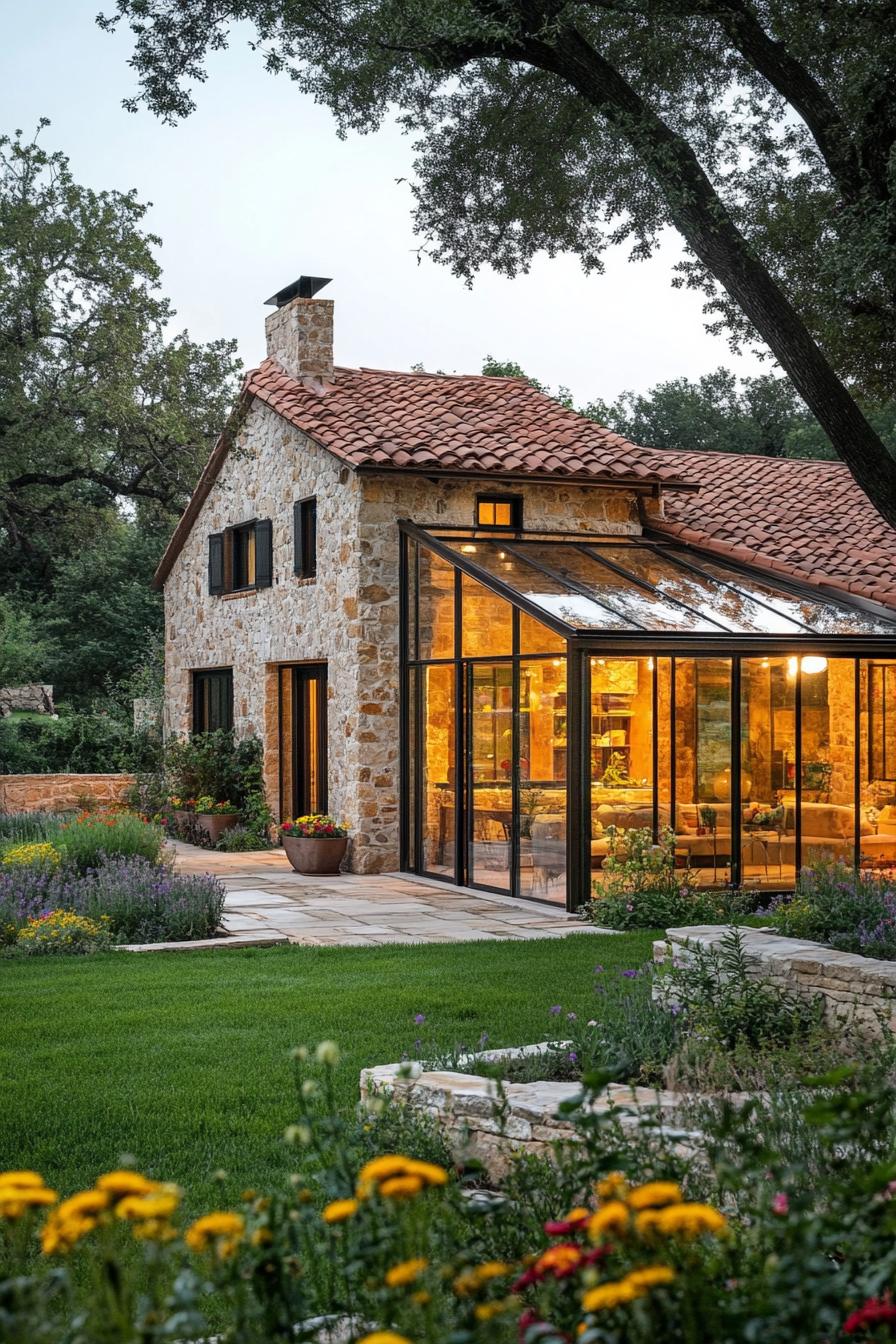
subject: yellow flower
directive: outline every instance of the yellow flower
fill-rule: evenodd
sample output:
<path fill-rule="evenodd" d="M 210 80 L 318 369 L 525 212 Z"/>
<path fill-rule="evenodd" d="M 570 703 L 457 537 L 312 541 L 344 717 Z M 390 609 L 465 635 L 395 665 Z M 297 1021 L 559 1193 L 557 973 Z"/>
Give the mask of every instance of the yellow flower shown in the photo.
<path fill-rule="evenodd" d="M 433 1163 L 414 1160 L 408 1160 L 405 1170 L 407 1174 L 417 1176 L 427 1185 L 440 1186 L 446 1185 L 449 1179 L 448 1172 L 442 1167 Z"/>
<path fill-rule="evenodd" d="M 655 1241 L 659 1231 L 658 1226 L 663 1210 L 649 1209 L 636 1213 L 634 1220 L 635 1230 L 638 1236 L 647 1241 Z"/>
<path fill-rule="evenodd" d="M 671 1267 L 662 1265 L 645 1267 L 631 1272 L 626 1276 L 624 1281 L 640 1291 L 672 1283 L 676 1277 L 676 1273 Z"/>
<path fill-rule="evenodd" d="M 96 1188 L 106 1192 L 116 1201 L 127 1196 L 140 1196 L 149 1194 L 159 1189 L 159 1183 L 151 1180 L 139 1173 L 128 1170 L 116 1170 L 100 1176 L 96 1183 Z"/>
<path fill-rule="evenodd" d="M 424 1181 L 417 1175 L 402 1175 L 392 1177 L 382 1182 L 379 1188 L 379 1192 L 384 1198 L 399 1199 L 410 1198 L 419 1193 L 424 1187 Z"/>
<path fill-rule="evenodd" d="M 565 1244 L 560 1244 L 551 1247 L 538 1257 L 534 1267 L 537 1272 L 550 1272 L 561 1276 L 566 1274 L 578 1266 L 582 1259 L 582 1251 L 576 1246 Z"/>
<path fill-rule="evenodd" d="M 45 1186 L 44 1179 L 36 1172 L 27 1170 L 0 1172 L 0 1187 L 12 1186 L 22 1188 L 36 1188 Z"/>
<path fill-rule="evenodd" d="M 630 1218 L 629 1208 L 620 1200 L 612 1200 L 604 1205 L 590 1217 L 587 1224 L 589 1237 L 592 1242 L 600 1241 L 606 1234 L 624 1235 L 629 1228 Z"/>
<path fill-rule="evenodd" d="M 725 1216 L 711 1206 L 698 1203 L 682 1203 L 662 1209 L 659 1213 L 656 1224 L 657 1231 L 662 1235 L 671 1236 L 678 1236 L 685 1240 L 692 1240 L 704 1234 L 722 1236 L 727 1232 L 728 1225 Z"/>
<path fill-rule="evenodd" d="M 41 1233 L 41 1246 L 44 1254 L 67 1253 L 80 1240 L 97 1226 L 98 1218 L 73 1214 L 61 1217 L 61 1206 L 51 1213 Z"/>
<path fill-rule="evenodd" d="M 509 1311 L 517 1305 L 517 1299 L 511 1298 L 490 1302 L 477 1304 L 474 1308 L 474 1315 L 477 1320 L 485 1322 L 490 1320 Z"/>
<path fill-rule="evenodd" d="M 0 1183 L 0 1217 L 12 1220 L 18 1219 L 30 1208 L 55 1204 L 58 1198 L 57 1193 L 42 1186 L 22 1186 L 8 1185 Z"/>
<path fill-rule="evenodd" d="M 399 1155 L 390 1154 L 374 1158 L 363 1166 L 358 1176 L 356 1193 L 359 1198 L 368 1198 L 378 1186 L 380 1193 L 388 1197 L 399 1197 L 417 1193 L 425 1186 L 441 1186 L 446 1184 L 449 1178 L 446 1170 L 437 1164 L 420 1161 Z M 412 1187 L 406 1183 L 386 1189 L 387 1184 L 394 1181 L 407 1182 L 411 1177 L 417 1183 Z"/>
<path fill-rule="evenodd" d="M 358 1341 L 358 1344 L 412 1344 L 412 1341 L 405 1336 L 389 1330 L 377 1331 L 366 1335 Z"/>
<path fill-rule="evenodd" d="M 133 1235 L 135 1239 L 166 1242 L 174 1239 L 177 1235 L 176 1230 L 166 1218 L 154 1218 L 135 1223 L 133 1227 Z"/>
<path fill-rule="evenodd" d="M 251 1239 L 251 1244 L 256 1247 L 263 1247 L 271 1245 L 273 1241 L 273 1235 L 270 1229 L 266 1226 L 259 1226 L 253 1233 Z"/>
<path fill-rule="evenodd" d="M 116 1207 L 116 1213 L 119 1218 L 135 1221 L 169 1218 L 177 1209 L 179 1202 L 178 1196 L 168 1193 L 141 1196 L 128 1196 L 119 1201 Z"/>
<path fill-rule="evenodd" d="M 109 1206 L 110 1198 L 107 1193 L 96 1190 L 87 1190 L 76 1194 L 61 1203 L 56 1211 L 57 1216 L 62 1220 L 72 1217 L 94 1216 L 106 1210 Z"/>
<path fill-rule="evenodd" d="M 322 1219 L 328 1223 L 338 1223 L 346 1220 L 354 1215 L 360 1207 L 358 1199 L 347 1198 L 330 1202 L 322 1211 Z"/>
<path fill-rule="evenodd" d="M 241 1215 L 230 1212 L 215 1212 L 199 1218 L 188 1228 L 184 1236 L 185 1243 L 195 1252 L 201 1253 L 213 1248 L 221 1260 L 233 1254 L 243 1235 L 245 1223 Z"/>
<path fill-rule="evenodd" d="M 429 1304 L 431 1300 L 431 1294 L 424 1290 L 418 1290 L 410 1295 L 410 1300 L 417 1305 L 421 1306 L 425 1306 Z"/>
<path fill-rule="evenodd" d="M 595 1185 L 595 1191 L 600 1200 L 607 1200 L 625 1198 L 628 1191 L 628 1183 L 622 1172 L 616 1171 L 609 1174 Z"/>
<path fill-rule="evenodd" d="M 629 1193 L 627 1201 L 631 1209 L 638 1210 L 663 1206 L 680 1202 L 682 1198 L 681 1189 L 677 1183 L 669 1181 L 657 1181 L 648 1183 L 636 1188 Z"/>
<path fill-rule="evenodd" d="M 476 1291 L 486 1283 L 494 1279 L 509 1274 L 512 1270 L 512 1266 L 504 1262 L 490 1261 L 464 1270 L 455 1278 L 452 1286 L 455 1293 L 460 1296 L 465 1296 Z"/>
<path fill-rule="evenodd" d="M 413 1282 L 428 1268 L 428 1260 L 419 1257 L 409 1259 L 393 1266 L 385 1273 L 385 1284 L 390 1287 L 403 1287 Z"/>
<path fill-rule="evenodd" d="M 643 1290 L 639 1290 L 629 1282 L 623 1280 L 615 1282 L 608 1282 L 590 1290 L 585 1294 L 582 1300 L 583 1309 L 587 1312 L 594 1312 L 602 1310 L 610 1310 L 633 1301 L 643 1295 Z"/>

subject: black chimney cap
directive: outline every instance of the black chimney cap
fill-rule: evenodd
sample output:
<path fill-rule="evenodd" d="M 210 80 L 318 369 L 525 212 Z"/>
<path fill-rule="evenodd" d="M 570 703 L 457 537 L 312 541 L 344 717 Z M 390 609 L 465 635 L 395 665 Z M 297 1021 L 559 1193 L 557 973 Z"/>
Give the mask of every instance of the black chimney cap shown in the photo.
<path fill-rule="evenodd" d="M 296 297 L 305 298 L 312 298 L 323 288 L 332 281 L 328 278 L 302 275 L 294 282 L 281 290 L 265 301 L 265 305 L 280 308 Z"/>

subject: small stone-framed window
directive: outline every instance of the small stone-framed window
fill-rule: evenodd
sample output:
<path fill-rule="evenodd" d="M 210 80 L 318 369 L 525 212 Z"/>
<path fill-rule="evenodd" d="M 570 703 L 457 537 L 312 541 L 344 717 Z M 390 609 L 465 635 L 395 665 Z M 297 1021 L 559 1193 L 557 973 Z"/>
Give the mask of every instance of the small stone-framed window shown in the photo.
<path fill-rule="evenodd" d="M 213 595 L 243 591 L 249 591 L 272 586 L 272 524 L 270 520 L 253 520 L 226 529 L 222 532 L 210 535 L 208 539 L 208 592 Z"/>
<path fill-rule="evenodd" d="M 476 498 L 475 527 L 495 530 L 521 530 L 523 525 L 523 498 L 517 495 L 479 494 Z"/>
<path fill-rule="evenodd" d="M 230 730 L 233 726 L 233 677 L 231 668 L 215 668 L 217 669 L 193 671 L 192 680 L 192 716 L 194 733 L 212 732 L 219 729 Z"/>
<path fill-rule="evenodd" d="M 317 571 L 317 510 L 315 497 L 310 497 L 294 502 L 294 573 L 301 578 L 315 578 Z"/>

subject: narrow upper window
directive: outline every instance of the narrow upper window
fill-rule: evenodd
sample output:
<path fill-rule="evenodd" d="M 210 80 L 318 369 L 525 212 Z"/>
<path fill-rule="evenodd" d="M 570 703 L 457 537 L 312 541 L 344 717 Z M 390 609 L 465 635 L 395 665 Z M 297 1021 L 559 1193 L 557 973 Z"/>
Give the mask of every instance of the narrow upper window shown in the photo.
<path fill-rule="evenodd" d="M 523 501 L 521 496 L 507 495 L 489 495 L 476 496 L 476 526 L 482 528 L 520 530 L 523 524 Z"/>
<path fill-rule="evenodd" d="M 295 502 L 294 507 L 294 571 L 297 576 L 304 578 L 311 578 L 317 575 L 317 531 L 316 498 L 311 497 Z"/>
<path fill-rule="evenodd" d="M 205 671 L 193 671 L 193 733 L 211 732 L 220 729 L 230 730 L 233 725 L 233 691 L 232 668 L 223 668 Z"/>
<path fill-rule="evenodd" d="M 210 594 L 247 591 L 268 587 L 272 585 L 272 525 L 270 520 L 256 520 L 225 529 L 225 532 L 210 535 L 208 541 L 208 588 Z"/>

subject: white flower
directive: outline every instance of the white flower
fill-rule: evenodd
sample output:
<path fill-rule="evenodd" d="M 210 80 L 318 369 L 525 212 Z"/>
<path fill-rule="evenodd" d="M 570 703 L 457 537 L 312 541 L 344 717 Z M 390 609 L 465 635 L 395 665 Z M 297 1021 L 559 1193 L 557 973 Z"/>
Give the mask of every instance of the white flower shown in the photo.
<path fill-rule="evenodd" d="M 340 1053 L 338 1045 L 334 1042 L 329 1040 L 324 1040 L 318 1045 L 316 1051 L 316 1059 L 318 1063 L 331 1067 L 335 1067 L 338 1063 L 340 1058 Z"/>

